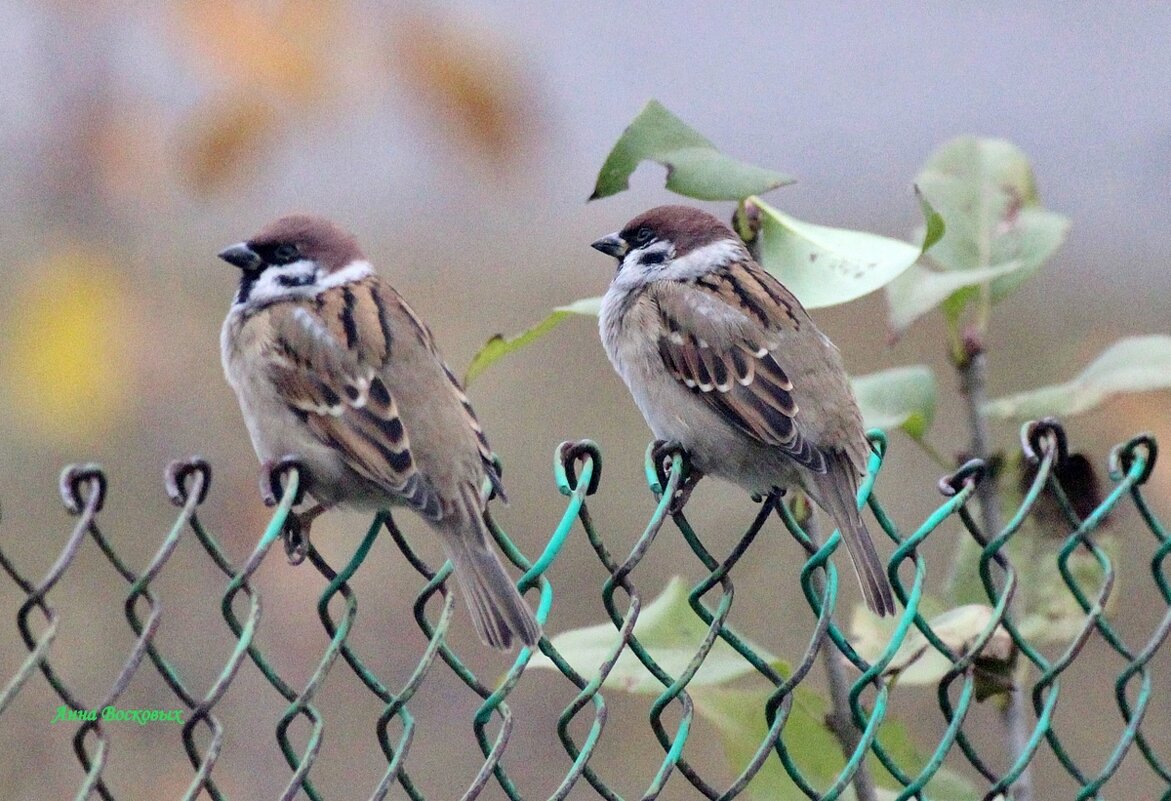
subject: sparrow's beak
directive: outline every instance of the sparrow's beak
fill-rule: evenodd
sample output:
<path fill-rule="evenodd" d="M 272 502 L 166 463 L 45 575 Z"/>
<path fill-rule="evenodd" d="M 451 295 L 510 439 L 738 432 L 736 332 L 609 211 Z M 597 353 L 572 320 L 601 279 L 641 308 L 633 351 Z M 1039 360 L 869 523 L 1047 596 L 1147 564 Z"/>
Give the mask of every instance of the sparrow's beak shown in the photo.
<path fill-rule="evenodd" d="M 629 245 L 619 234 L 615 233 L 604 237 L 592 243 L 591 247 L 605 254 L 621 260 L 629 250 Z"/>
<path fill-rule="evenodd" d="M 245 243 L 238 243 L 225 249 L 218 254 L 219 258 L 245 271 L 257 269 L 262 266 L 262 258 Z"/>

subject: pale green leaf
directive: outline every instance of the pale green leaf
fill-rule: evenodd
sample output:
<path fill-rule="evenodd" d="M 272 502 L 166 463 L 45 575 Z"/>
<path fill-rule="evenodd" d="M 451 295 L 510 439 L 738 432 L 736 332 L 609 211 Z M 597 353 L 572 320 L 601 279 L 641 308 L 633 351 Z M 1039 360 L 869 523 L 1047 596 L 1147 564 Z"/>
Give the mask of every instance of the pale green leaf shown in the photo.
<path fill-rule="evenodd" d="M 901 333 L 920 317 L 950 300 L 958 307 L 950 311 L 950 315 L 957 318 L 970 298 L 959 294 L 967 290 L 973 290 L 998 278 L 1021 271 L 1021 263 L 1014 261 L 1009 263 L 963 271 L 950 271 L 934 270 L 921 263 L 914 265 L 894 279 L 886 288 L 888 307 L 888 321 L 891 329 L 897 334 Z"/>
<path fill-rule="evenodd" d="M 667 188 L 679 194 L 702 200 L 738 200 L 791 183 L 793 179 L 783 174 L 749 165 L 720 153 L 711 142 L 683 122 L 655 100 L 651 100 L 622 134 L 601 168 L 590 200 L 600 199 L 628 189 L 628 178 L 643 160 L 652 160 L 667 168 Z"/>
<path fill-rule="evenodd" d="M 465 388 L 490 366 L 504 356 L 529 345 L 552 330 L 564 319 L 571 314 L 596 316 L 600 312 L 601 296 L 579 300 L 565 306 L 555 308 L 551 314 L 535 325 L 517 335 L 510 337 L 498 334 L 491 337 L 474 356 L 465 374 L 463 383 Z"/>
<path fill-rule="evenodd" d="M 851 301 L 883 287 L 912 266 L 938 235 L 941 223 L 926 202 L 921 205 L 928 220 L 928 235 L 921 246 L 866 232 L 828 227 L 800 221 L 781 212 L 757 198 L 749 199 L 762 211 L 759 249 L 762 265 L 786 285 L 807 308 L 827 307 Z"/>
<path fill-rule="evenodd" d="M 767 688 L 749 689 L 707 687 L 695 692 L 689 691 L 698 713 L 716 726 L 731 771 L 738 776 L 750 762 L 768 733 L 764 711 L 770 692 Z M 832 781 L 845 764 L 839 743 L 823 722 L 829 706 L 810 690 L 800 687 L 795 690 L 795 702 L 782 734 L 798 767 L 808 780 L 823 787 Z M 748 785 L 748 795 L 754 799 L 784 801 L 804 801 L 806 797 L 788 775 L 776 755 L 771 755 Z"/>
<path fill-rule="evenodd" d="M 851 383 L 867 428 L 878 428 L 886 430 L 901 428 L 909 435 L 917 439 L 923 436 L 933 420 L 936 402 L 936 383 L 931 369 L 924 364 L 890 369 L 852 379 Z"/>
<path fill-rule="evenodd" d="M 1068 643 L 1078 636 L 1086 623 L 1086 614 L 1065 582 L 1057 564 L 1057 557 L 1052 549 L 1047 549 L 1044 555 L 1030 571 L 1029 609 L 1018 625 L 1022 636 L 1039 643 Z M 1105 573 L 1095 556 L 1086 550 L 1078 549 L 1069 556 L 1068 566 L 1075 583 L 1091 603 L 1095 601 L 1105 583 Z M 1108 559 L 1117 566 L 1119 557 L 1118 539 L 1111 535 L 1096 534 L 1094 543 L 1105 552 Z M 1106 602 L 1105 612 L 1110 615 L 1116 606 L 1120 588 L 1117 580 Z"/>
<path fill-rule="evenodd" d="M 557 307 L 555 311 L 565 312 L 573 314 L 592 316 L 596 316 L 600 313 L 603 296 L 596 296 L 594 297 L 580 299 L 564 306 Z"/>
<path fill-rule="evenodd" d="M 670 580 L 660 595 L 642 608 L 633 633 L 656 662 L 670 675 L 677 676 L 685 671 L 707 633 L 707 627 L 689 606 L 687 583 L 678 575 Z M 611 622 L 565 632 L 552 637 L 551 643 L 568 663 L 581 675 L 597 675 L 600 664 L 611 656 L 620 639 L 618 631 Z M 688 686 L 689 692 L 702 687 L 723 684 L 757 672 L 747 661 L 721 639 L 717 639 L 704 662 Z M 664 687 L 642 664 L 630 650 L 625 648 L 603 686 L 634 693 L 659 694 Z M 788 672 L 787 666 L 760 646 L 744 640 L 751 649 L 782 672 Z M 531 663 L 534 667 L 553 668 L 553 663 L 542 654 L 535 654 Z"/>
<path fill-rule="evenodd" d="M 1059 248 L 1068 233 L 1069 219 L 1040 207 L 1032 169 L 1024 153 L 1006 140 L 963 137 L 946 143 L 931 155 L 916 179 L 916 185 L 947 223 L 947 230 L 932 250 L 930 262 L 941 272 L 960 271 L 974 272 L 940 298 L 947 282 L 936 281 L 929 287 L 921 286 L 934 271 L 924 268 L 887 288 L 892 308 L 891 326 L 897 333 L 948 297 L 952 298 L 952 318 L 957 317 L 978 293 L 967 291 L 970 287 L 987 285 L 987 302 L 996 304 L 1035 272 Z M 900 293 L 916 291 L 916 299 L 899 298 Z"/>
<path fill-rule="evenodd" d="M 888 665 L 884 675 L 897 676 L 899 685 L 936 685 L 952 667 L 952 662 L 931 645 L 920 631 L 913 629 L 908 634 Z M 967 604 L 928 618 L 928 625 L 940 640 L 957 654 L 968 650 L 982 631 L 991 623 L 994 612 L 988 604 Z M 851 625 L 851 639 L 860 655 L 870 661 L 876 661 L 889 642 L 889 632 L 883 638 L 882 633 L 889 628 L 893 631 L 894 621 L 888 623 L 863 607 L 857 607 Z M 1004 626 L 997 625 L 992 635 L 980 651 L 980 661 L 985 664 L 1010 665 L 1015 657 L 1015 645 Z"/>
<path fill-rule="evenodd" d="M 696 709 L 703 718 L 716 726 L 731 772 L 738 776 L 750 762 L 767 735 L 764 709 L 770 694 L 770 689 L 734 689 L 705 686 L 692 694 Z M 844 769 L 846 761 L 839 742 L 824 722 L 830 705 L 814 692 L 802 686 L 795 689 L 792 710 L 782 732 L 782 738 L 802 775 L 816 787 L 827 788 Z M 748 795 L 762 801 L 805 800 L 805 796 L 790 778 L 777 757 L 771 755 L 748 785 Z M 888 718 L 879 729 L 878 740 L 904 771 L 917 776 L 928 762 L 914 745 L 907 727 Z M 971 784 L 957 774 L 941 768 L 926 786 L 926 796 L 936 801 L 974 801 L 980 796 Z M 878 786 L 878 799 L 895 799 L 901 786 L 871 753 L 867 761 Z M 844 797 L 852 797 L 852 791 L 848 790 Z"/>
<path fill-rule="evenodd" d="M 1171 388 L 1171 335 L 1148 335 L 1121 339 L 1104 351 L 1080 374 L 1071 381 L 1028 391 L 991 401 L 982 408 L 986 415 L 999 418 L 1038 418 L 1050 415 L 1067 417 L 1090 410 L 1116 394 Z"/>

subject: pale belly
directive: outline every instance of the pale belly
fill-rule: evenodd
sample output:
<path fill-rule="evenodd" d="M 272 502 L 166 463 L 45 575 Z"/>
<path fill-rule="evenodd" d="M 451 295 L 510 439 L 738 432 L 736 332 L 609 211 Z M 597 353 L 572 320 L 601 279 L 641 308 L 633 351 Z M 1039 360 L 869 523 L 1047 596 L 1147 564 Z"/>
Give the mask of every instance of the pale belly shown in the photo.
<path fill-rule="evenodd" d="M 778 449 L 753 440 L 722 417 L 691 390 L 673 379 L 661 365 L 657 352 L 628 342 L 619 347 L 606 346 L 611 360 L 624 380 L 656 439 L 676 441 L 688 452 L 693 465 L 704 473 L 731 481 L 752 493 L 767 494 L 773 489 L 801 485 L 801 472 L 796 463 Z"/>

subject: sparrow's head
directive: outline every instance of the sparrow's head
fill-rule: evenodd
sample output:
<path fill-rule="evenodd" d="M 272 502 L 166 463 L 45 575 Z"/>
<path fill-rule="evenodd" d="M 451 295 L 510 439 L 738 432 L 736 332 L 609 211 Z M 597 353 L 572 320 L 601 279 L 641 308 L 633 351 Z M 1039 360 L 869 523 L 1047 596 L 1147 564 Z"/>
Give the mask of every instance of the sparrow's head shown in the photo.
<path fill-rule="evenodd" d="M 683 280 L 710 272 L 734 260 L 747 257 L 747 250 L 735 232 L 712 214 L 688 206 L 670 205 L 654 208 L 634 218 L 620 231 L 593 242 L 592 247 L 618 260 L 618 272 L 614 281 L 625 283 L 643 283 L 653 280 Z"/>
<path fill-rule="evenodd" d="M 353 235 L 325 218 L 296 214 L 282 217 L 267 225 L 251 238 L 221 251 L 217 256 L 242 270 L 239 290 L 235 300 L 236 305 L 263 304 L 290 297 L 312 296 L 327 287 L 363 277 L 370 269 Z"/>

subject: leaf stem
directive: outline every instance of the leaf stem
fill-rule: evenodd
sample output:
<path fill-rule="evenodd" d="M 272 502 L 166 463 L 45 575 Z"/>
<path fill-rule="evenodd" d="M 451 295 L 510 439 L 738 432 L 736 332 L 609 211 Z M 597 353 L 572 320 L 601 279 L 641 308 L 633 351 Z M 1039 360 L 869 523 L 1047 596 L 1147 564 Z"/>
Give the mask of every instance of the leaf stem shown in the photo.
<path fill-rule="evenodd" d="M 951 462 L 947 459 L 933 446 L 922 437 L 909 437 L 913 442 L 919 446 L 921 450 L 939 466 L 943 469 L 948 470 L 953 469 Z"/>
<path fill-rule="evenodd" d="M 849 702 L 850 687 L 842 662 L 834 648 L 829 645 L 832 641 L 827 638 L 827 643 L 822 645 L 821 654 L 826 673 L 831 707 L 831 711 L 825 722 L 838 741 L 847 761 L 858 747 L 862 735 L 854 723 Z M 858 801 L 878 801 L 877 790 L 866 759 L 859 762 L 852 781 Z M 816 544 L 822 542 L 818 528 L 816 515 L 811 515 L 803 525 L 807 534 Z M 810 579 L 816 593 L 824 597 L 825 583 L 822 571 L 814 571 Z"/>
<path fill-rule="evenodd" d="M 987 399 L 986 386 L 987 364 L 983 344 L 983 328 L 969 328 L 963 337 L 963 358 L 956 360 L 961 392 L 966 400 L 971 436 L 971 455 L 989 464 L 991 455 L 991 439 L 988 419 L 982 410 Z M 1000 719 L 1011 761 L 1014 765 L 1026 748 L 1029 737 L 1024 712 L 1024 703 L 1020 689 L 1015 686 L 1008 694 L 1006 703 L 1001 710 Z M 990 470 L 979 483 L 976 490 L 980 505 L 985 536 L 990 539 L 998 535 L 1001 529 L 998 475 Z M 1033 793 L 1031 766 L 1026 766 L 1011 787 L 1013 801 L 1032 801 Z M 1013 613 L 1014 602 L 1009 608 L 1008 613 Z"/>

